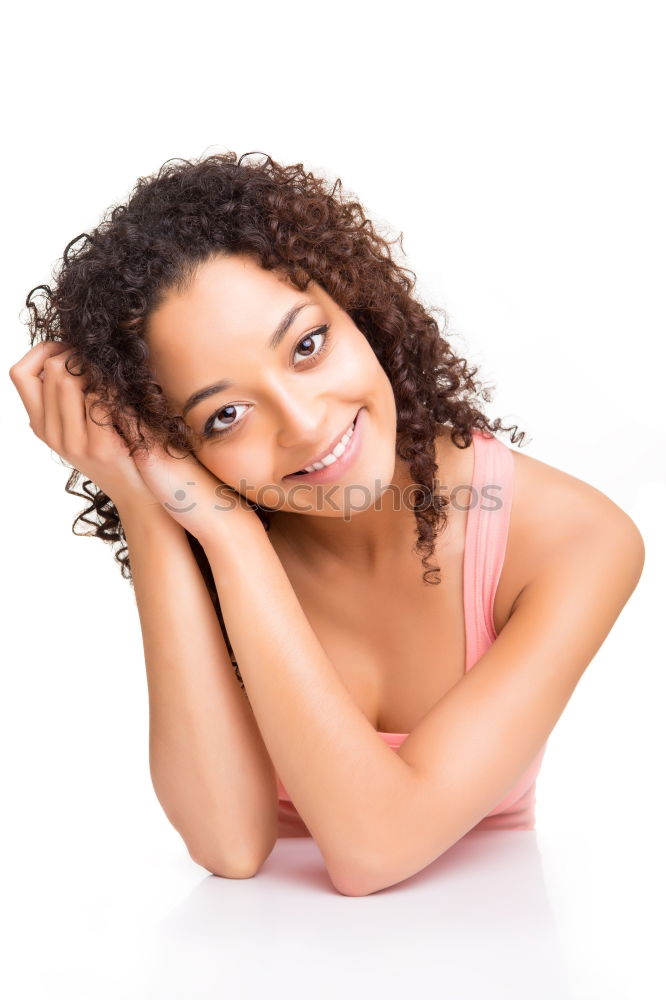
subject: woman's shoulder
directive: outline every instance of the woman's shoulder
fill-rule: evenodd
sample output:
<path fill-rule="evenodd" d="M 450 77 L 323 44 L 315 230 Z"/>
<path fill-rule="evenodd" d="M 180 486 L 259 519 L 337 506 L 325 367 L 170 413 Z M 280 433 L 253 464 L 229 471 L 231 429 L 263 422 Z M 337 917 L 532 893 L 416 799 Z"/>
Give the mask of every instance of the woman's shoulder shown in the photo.
<path fill-rule="evenodd" d="M 608 518 L 627 516 L 625 512 L 609 497 L 590 483 L 574 475 L 516 449 L 512 449 L 514 460 L 514 489 L 525 508 L 522 512 L 526 520 L 541 531 L 551 526 L 556 532 L 569 529 L 577 530 L 595 522 L 600 517 Z"/>
<path fill-rule="evenodd" d="M 514 556 L 520 567 L 519 574 L 524 583 L 535 578 L 539 568 L 547 563 L 550 556 L 555 554 L 583 532 L 601 530 L 629 517 L 610 497 L 590 483 L 558 467 L 545 462 L 516 449 L 512 449 L 514 460 L 514 481 L 511 522 Z"/>
<path fill-rule="evenodd" d="M 577 476 L 528 454 L 496 435 L 496 439 L 509 448 L 513 457 L 512 476 L 512 497 L 506 557 L 502 576 L 505 586 L 500 585 L 500 601 L 505 598 L 508 609 L 522 589 L 563 545 L 582 531 L 591 530 L 628 518 L 627 514 L 599 489 Z M 453 473 L 452 478 L 459 483 L 471 483 L 473 472 L 473 448 L 461 449 L 452 442 L 450 427 L 442 427 L 438 439 L 443 461 Z"/>
<path fill-rule="evenodd" d="M 607 495 L 589 483 L 557 467 L 540 460 L 511 445 L 495 433 L 494 438 L 509 448 L 513 457 L 513 496 L 512 511 L 536 540 L 540 537 L 561 538 L 562 533 L 592 522 L 601 516 L 627 516 Z M 462 449 L 452 441 L 452 427 L 440 426 L 437 440 L 443 468 L 450 470 L 452 481 L 471 484 L 473 472 L 473 448 Z"/>

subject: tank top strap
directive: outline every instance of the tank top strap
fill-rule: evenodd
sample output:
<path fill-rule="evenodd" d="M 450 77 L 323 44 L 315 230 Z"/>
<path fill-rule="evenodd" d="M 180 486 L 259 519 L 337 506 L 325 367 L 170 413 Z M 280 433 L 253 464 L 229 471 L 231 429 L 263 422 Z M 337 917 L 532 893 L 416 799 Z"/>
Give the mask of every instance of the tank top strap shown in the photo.
<path fill-rule="evenodd" d="M 493 622 L 493 605 L 505 557 L 513 495 L 514 461 L 512 450 L 493 435 L 473 429 L 474 458 L 473 475 L 465 535 L 464 564 L 463 576 L 466 641 L 466 672 L 498 637 Z"/>

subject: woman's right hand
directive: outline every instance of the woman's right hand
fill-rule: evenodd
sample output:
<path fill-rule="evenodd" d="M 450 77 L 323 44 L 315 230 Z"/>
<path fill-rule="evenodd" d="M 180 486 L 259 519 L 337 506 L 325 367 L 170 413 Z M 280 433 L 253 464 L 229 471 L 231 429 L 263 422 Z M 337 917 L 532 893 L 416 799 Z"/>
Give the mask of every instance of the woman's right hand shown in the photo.
<path fill-rule="evenodd" d="M 106 493 L 119 511 L 161 506 L 146 485 L 122 437 L 116 432 L 111 423 L 101 426 L 94 421 L 105 421 L 104 406 L 95 406 L 93 421 L 89 411 L 96 398 L 95 394 L 84 395 L 87 380 L 85 375 L 71 375 L 65 368 L 65 362 L 72 353 L 71 345 L 64 341 L 42 341 L 31 349 L 9 369 L 9 375 L 29 415 L 29 425 L 37 437 Z"/>

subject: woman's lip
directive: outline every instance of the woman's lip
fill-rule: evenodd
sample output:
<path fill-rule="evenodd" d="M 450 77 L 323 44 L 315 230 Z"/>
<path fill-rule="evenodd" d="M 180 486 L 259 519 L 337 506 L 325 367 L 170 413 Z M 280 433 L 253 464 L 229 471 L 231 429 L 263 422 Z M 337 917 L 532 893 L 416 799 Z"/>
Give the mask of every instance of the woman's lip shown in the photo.
<path fill-rule="evenodd" d="M 345 432 L 341 432 L 337 438 L 332 442 L 327 451 L 323 453 L 321 457 L 317 458 L 306 464 L 313 465 L 317 462 L 321 462 L 322 458 L 331 453 L 341 440 Z M 304 475 L 303 470 L 298 470 L 288 476 L 295 475 Z M 353 426 L 358 416 L 358 410 L 356 415 L 351 423 Z"/>
<path fill-rule="evenodd" d="M 343 455 L 334 462 L 318 470 L 308 473 L 293 473 L 284 477 L 285 480 L 317 483 L 335 480 L 338 474 L 343 471 L 355 459 L 359 446 L 363 420 L 362 416 L 365 412 L 365 408 L 361 406 L 354 419 L 354 429 L 351 438 Z"/>

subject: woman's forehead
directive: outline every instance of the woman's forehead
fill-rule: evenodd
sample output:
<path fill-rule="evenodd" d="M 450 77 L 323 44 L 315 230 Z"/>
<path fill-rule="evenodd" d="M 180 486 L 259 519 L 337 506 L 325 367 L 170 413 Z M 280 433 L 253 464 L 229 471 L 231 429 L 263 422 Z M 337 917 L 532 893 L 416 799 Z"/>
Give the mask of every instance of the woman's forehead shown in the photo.
<path fill-rule="evenodd" d="M 267 363 L 293 324 L 314 321 L 316 307 L 323 304 L 321 290 L 313 282 L 303 293 L 277 276 L 246 260 L 217 258 L 201 266 L 186 289 L 168 294 L 150 318 L 146 333 L 152 369 L 173 405 L 181 412 L 188 397 L 202 385 L 225 379 L 232 384 L 238 371 L 243 378 L 257 364 Z"/>

